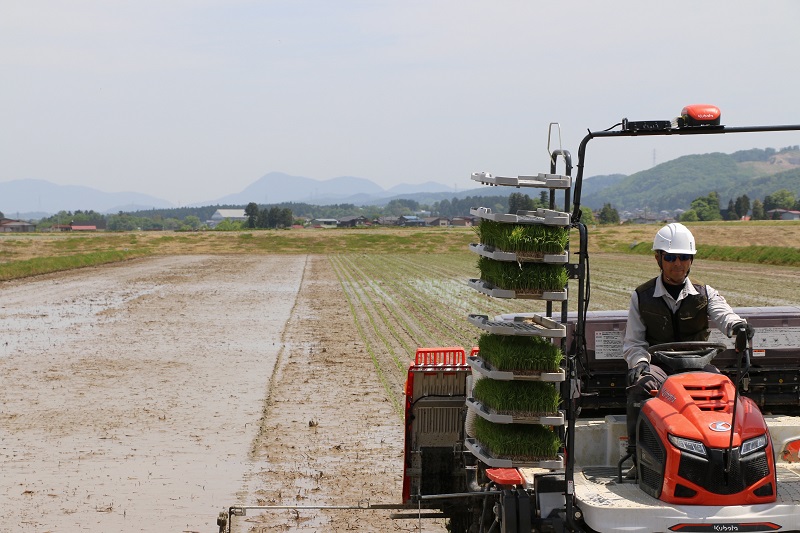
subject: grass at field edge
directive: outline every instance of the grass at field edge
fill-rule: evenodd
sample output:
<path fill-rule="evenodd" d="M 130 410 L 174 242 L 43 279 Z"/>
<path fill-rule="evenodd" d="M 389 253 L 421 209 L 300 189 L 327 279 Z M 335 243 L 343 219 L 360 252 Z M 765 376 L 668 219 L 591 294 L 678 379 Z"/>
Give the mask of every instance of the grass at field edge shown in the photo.
<path fill-rule="evenodd" d="M 699 248 L 696 255 L 697 259 L 704 259 L 728 262 L 738 262 L 784 266 L 795 266 L 800 265 L 800 249 L 771 246 L 739 246 L 705 245 Z M 651 243 L 640 243 L 629 250 L 634 253 L 644 255 L 649 255 L 653 254 Z"/>
<path fill-rule="evenodd" d="M 39 275 L 118 262 L 146 256 L 152 253 L 148 250 L 123 250 L 117 251 L 96 252 L 54 257 L 39 257 L 21 261 L 16 261 L 0 264 L 0 281 L 6 281 Z"/>

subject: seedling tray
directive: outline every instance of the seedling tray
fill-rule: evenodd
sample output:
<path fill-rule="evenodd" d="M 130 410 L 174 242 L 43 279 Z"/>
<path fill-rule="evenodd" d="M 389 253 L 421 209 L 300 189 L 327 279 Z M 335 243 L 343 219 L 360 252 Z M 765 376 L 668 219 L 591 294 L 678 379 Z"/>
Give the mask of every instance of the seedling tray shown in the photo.
<path fill-rule="evenodd" d="M 555 470 L 564 468 L 564 459 L 560 454 L 557 458 L 534 461 L 513 461 L 509 459 L 494 457 L 477 439 L 471 438 L 466 438 L 465 443 L 466 447 L 480 460 L 488 466 L 496 468 L 511 468 L 520 467 L 541 468 Z"/>
<path fill-rule="evenodd" d="M 528 262 L 532 262 L 555 264 L 566 264 L 569 260 L 569 253 L 565 252 L 561 254 L 539 254 L 508 252 L 500 250 L 492 246 L 472 243 L 469 247 L 471 251 L 485 257 L 499 261 L 524 263 Z"/>
<path fill-rule="evenodd" d="M 479 356 L 468 356 L 467 362 L 472 368 L 476 372 L 487 378 L 498 381 L 530 381 L 553 382 L 561 382 L 565 381 L 565 371 L 562 369 L 557 372 L 523 373 L 519 371 L 503 371 L 495 369 Z"/>
<path fill-rule="evenodd" d="M 524 175 L 508 177 L 504 176 L 496 176 L 490 173 L 484 172 L 471 173 L 471 179 L 486 185 L 542 188 L 555 189 L 566 189 L 571 187 L 572 183 L 571 177 L 557 174 L 539 173 L 535 176 L 528 176 Z"/>
<path fill-rule="evenodd" d="M 562 338 L 566 337 L 566 326 L 546 317 L 536 314 L 524 317 L 516 317 L 512 320 L 490 320 L 487 315 L 471 314 L 467 316 L 469 322 L 488 333 L 503 335 L 532 336 L 538 336 L 552 338 Z"/>
<path fill-rule="evenodd" d="M 474 207 L 470 209 L 470 213 L 474 216 L 497 222 L 513 223 L 518 224 L 541 224 L 553 226 L 570 226 L 570 213 L 540 208 L 534 211 L 519 211 L 515 214 L 493 213 L 490 207 Z"/>
<path fill-rule="evenodd" d="M 528 293 L 507 289 L 499 288 L 492 284 L 484 280 L 478 279 L 470 279 L 468 283 L 470 287 L 491 297 L 509 299 L 523 299 L 553 301 L 566 301 L 568 297 L 566 289 L 558 291 L 543 291 L 532 293 Z"/>
<path fill-rule="evenodd" d="M 564 413 L 548 415 L 527 414 L 523 415 L 511 415 L 499 413 L 495 410 L 485 405 L 478 400 L 471 398 L 467 398 L 466 403 L 468 408 L 485 419 L 498 424 L 538 424 L 550 426 L 560 426 L 564 425 Z"/>

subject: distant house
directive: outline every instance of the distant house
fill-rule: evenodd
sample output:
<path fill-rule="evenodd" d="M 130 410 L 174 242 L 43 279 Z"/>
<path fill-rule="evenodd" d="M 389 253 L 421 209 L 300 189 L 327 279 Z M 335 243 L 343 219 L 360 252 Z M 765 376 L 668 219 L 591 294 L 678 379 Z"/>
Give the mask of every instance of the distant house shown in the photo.
<path fill-rule="evenodd" d="M 86 223 L 78 224 L 72 222 L 69 224 L 55 224 L 50 227 L 50 231 L 56 231 L 65 232 L 76 231 L 81 232 L 92 231 L 96 231 L 99 229 L 105 229 L 105 223 L 101 226 L 97 224 L 90 224 Z"/>
<path fill-rule="evenodd" d="M 398 217 L 392 216 L 380 216 L 372 222 L 377 225 L 389 226 L 398 225 L 399 221 Z"/>
<path fill-rule="evenodd" d="M 219 209 L 218 208 L 207 223 L 210 227 L 214 227 L 224 220 L 239 221 L 245 221 L 248 219 L 244 209 Z"/>
<path fill-rule="evenodd" d="M 327 229 L 334 228 L 338 227 L 338 223 L 337 219 L 329 218 L 316 218 L 311 221 L 311 226 L 315 228 L 323 228 Z"/>
<path fill-rule="evenodd" d="M 470 227 L 474 225 L 474 221 L 473 217 L 469 216 L 462 217 L 454 217 L 451 219 L 451 223 L 453 226 Z"/>
<path fill-rule="evenodd" d="M 338 219 L 337 223 L 338 227 L 359 227 L 367 225 L 369 221 L 366 217 L 362 216 L 346 216 Z"/>
<path fill-rule="evenodd" d="M 34 232 L 37 227 L 33 224 L 28 222 L 17 220 L 2 218 L 4 219 L 0 219 L 0 232 L 5 233 L 11 233 Z"/>
<path fill-rule="evenodd" d="M 774 209 L 767 211 L 768 218 L 775 220 L 800 220 L 800 211 L 793 210 L 777 209 Z"/>
<path fill-rule="evenodd" d="M 425 217 L 424 220 L 427 226 L 431 226 L 435 227 L 437 226 L 442 227 L 446 227 L 450 225 L 450 220 L 445 217 Z"/>
<path fill-rule="evenodd" d="M 399 225 L 409 227 L 417 227 L 426 225 L 424 219 L 414 215 L 402 215 L 398 221 Z"/>
<path fill-rule="evenodd" d="M 662 223 L 666 220 L 653 215 L 649 215 L 645 216 L 637 216 L 629 220 L 632 224 L 657 224 Z"/>

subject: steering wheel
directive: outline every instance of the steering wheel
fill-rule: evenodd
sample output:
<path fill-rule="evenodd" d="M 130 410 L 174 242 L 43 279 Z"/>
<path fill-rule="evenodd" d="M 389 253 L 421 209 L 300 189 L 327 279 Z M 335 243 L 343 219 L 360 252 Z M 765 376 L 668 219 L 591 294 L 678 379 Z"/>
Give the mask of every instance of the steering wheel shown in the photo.
<path fill-rule="evenodd" d="M 705 341 L 687 341 L 666 343 L 650 346 L 648 350 L 653 361 L 660 366 L 664 366 L 674 372 L 680 372 L 694 370 L 701 370 L 710 363 L 715 356 L 728 348 L 725 344 Z"/>

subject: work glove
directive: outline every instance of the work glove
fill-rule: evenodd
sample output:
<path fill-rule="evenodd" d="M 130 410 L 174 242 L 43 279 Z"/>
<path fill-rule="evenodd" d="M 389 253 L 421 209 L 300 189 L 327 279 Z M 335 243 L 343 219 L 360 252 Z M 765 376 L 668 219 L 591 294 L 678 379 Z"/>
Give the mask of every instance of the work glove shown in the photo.
<path fill-rule="evenodd" d="M 640 361 L 633 367 L 628 370 L 627 377 L 628 386 L 632 386 L 640 379 L 643 374 L 650 374 L 650 366 L 648 362 L 644 360 Z"/>
<path fill-rule="evenodd" d="M 754 335 L 754 329 L 745 321 L 740 321 L 732 326 L 732 336 L 738 336 L 739 333 L 743 331 L 746 332 L 747 339 L 752 339 Z"/>

